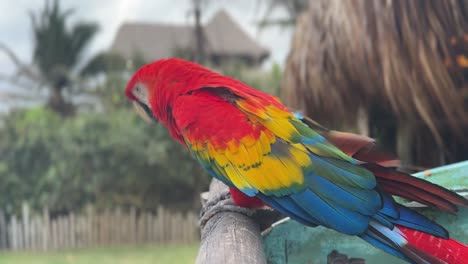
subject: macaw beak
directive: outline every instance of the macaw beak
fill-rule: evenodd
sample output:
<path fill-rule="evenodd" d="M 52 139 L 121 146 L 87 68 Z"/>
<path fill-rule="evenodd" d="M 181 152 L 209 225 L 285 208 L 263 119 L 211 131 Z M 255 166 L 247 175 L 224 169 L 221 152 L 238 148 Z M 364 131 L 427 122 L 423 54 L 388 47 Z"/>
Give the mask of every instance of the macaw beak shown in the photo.
<path fill-rule="evenodd" d="M 138 101 L 134 101 L 133 104 L 135 109 L 140 116 L 146 121 L 150 123 L 153 123 L 158 122 L 157 118 L 154 116 L 151 110 L 147 105 L 143 103 Z"/>

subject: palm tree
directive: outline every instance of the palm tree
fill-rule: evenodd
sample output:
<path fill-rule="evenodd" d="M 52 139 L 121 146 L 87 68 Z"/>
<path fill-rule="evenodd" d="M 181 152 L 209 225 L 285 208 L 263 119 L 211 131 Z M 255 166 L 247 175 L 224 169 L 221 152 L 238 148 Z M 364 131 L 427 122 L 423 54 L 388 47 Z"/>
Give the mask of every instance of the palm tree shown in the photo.
<path fill-rule="evenodd" d="M 98 25 L 94 23 L 85 23 L 81 22 L 77 23 L 70 28 L 67 27 L 67 19 L 73 14 L 73 10 L 68 10 L 62 11 L 58 0 L 54 0 L 52 4 L 46 1 L 44 9 L 36 13 L 31 12 L 30 17 L 32 22 L 35 45 L 33 55 L 33 62 L 38 69 L 42 78 L 51 89 L 48 101 L 48 106 L 55 111 L 65 116 L 73 113 L 74 109 L 73 105 L 65 100 L 63 93 L 64 89 L 72 83 L 72 72 L 76 69 L 84 50 L 98 30 Z"/>
<path fill-rule="evenodd" d="M 257 26 L 261 29 L 272 26 L 288 27 L 295 26 L 297 19 L 302 12 L 306 10 L 309 4 L 309 0 L 266 0 L 266 8 L 264 13 Z M 286 16 L 281 18 L 272 18 L 272 13 L 277 9 L 282 9 L 286 12 Z"/>

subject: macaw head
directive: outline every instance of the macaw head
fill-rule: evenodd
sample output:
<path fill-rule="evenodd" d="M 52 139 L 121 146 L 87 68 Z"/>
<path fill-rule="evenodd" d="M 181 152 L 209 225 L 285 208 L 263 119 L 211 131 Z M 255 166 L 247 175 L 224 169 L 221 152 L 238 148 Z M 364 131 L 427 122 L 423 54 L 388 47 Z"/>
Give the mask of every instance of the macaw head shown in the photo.
<path fill-rule="evenodd" d="M 191 91 L 204 87 L 205 81 L 211 76 L 219 77 L 222 76 L 209 70 L 197 64 L 177 58 L 170 58 L 156 61 L 143 66 L 134 74 L 128 83 L 125 92 L 126 96 L 133 101 L 138 113 L 143 116 L 146 120 L 159 121 L 166 123 L 170 117 L 169 109 L 172 109 L 172 105 L 178 96 L 188 93 Z"/>
<path fill-rule="evenodd" d="M 153 85 L 149 78 L 148 71 L 149 68 L 154 68 L 153 64 L 148 64 L 139 69 L 132 77 L 128 83 L 125 90 L 125 94 L 129 99 L 133 101 L 134 107 L 139 115 L 145 120 L 149 122 L 156 122 L 157 120 L 152 110 L 150 102 L 150 96 Z"/>

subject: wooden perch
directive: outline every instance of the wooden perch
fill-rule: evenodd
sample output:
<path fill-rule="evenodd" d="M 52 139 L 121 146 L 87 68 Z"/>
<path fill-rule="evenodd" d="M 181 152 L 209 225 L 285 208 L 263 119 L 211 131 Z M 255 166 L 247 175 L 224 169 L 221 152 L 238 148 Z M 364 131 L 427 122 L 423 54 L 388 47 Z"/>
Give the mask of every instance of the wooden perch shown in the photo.
<path fill-rule="evenodd" d="M 216 264 L 220 263 L 229 264 L 255 264 L 266 263 L 263 245 L 260 233 L 260 226 L 250 217 L 254 214 L 253 210 L 239 207 L 235 205 L 229 193 L 227 186 L 217 180 L 213 180 L 210 186 L 209 192 L 203 205 L 200 222 L 201 230 L 201 242 L 196 262 L 198 264 Z"/>

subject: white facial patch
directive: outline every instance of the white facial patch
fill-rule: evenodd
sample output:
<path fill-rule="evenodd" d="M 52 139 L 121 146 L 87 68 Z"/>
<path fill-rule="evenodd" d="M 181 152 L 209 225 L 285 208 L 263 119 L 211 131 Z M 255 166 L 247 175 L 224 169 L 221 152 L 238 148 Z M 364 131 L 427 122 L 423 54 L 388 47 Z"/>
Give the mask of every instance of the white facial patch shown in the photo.
<path fill-rule="evenodd" d="M 149 98 L 148 91 L 145 85 L 140 83 L 137 83 L 132 91 L 132 94 L 142 103 L 146 104 L 149 108 Z"/>

